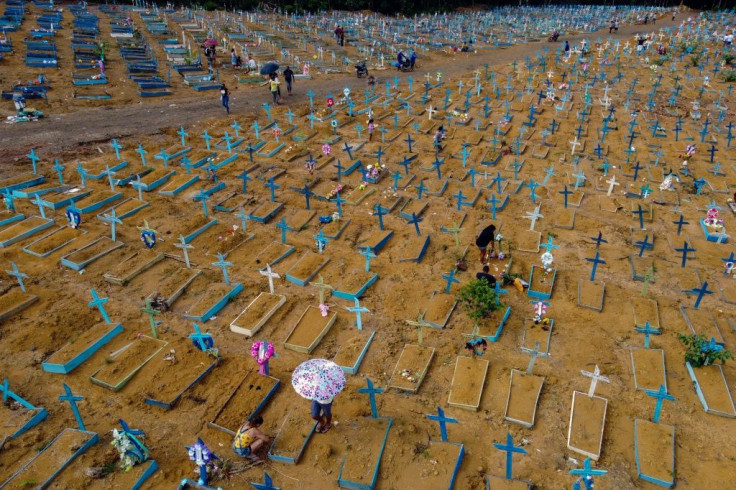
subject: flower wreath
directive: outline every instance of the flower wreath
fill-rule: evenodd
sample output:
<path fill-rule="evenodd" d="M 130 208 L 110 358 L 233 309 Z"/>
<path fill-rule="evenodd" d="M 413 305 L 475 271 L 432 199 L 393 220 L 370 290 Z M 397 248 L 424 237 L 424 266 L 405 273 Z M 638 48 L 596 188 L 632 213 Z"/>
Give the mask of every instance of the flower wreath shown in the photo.
<path fill-rule="evenodd" d="M 275 353 L 274 347 L 272 343 L 267 343 L 267 346 L 265 354 L 263 358 L 259 358 L 259 353 L 260 349 L 263 344 L 263 341 L 257 341 L 252 344 L 251 351 L 251 356 L 256 359 L 257 363 L 260 365 L 266 364 L 269 360 Z"/>

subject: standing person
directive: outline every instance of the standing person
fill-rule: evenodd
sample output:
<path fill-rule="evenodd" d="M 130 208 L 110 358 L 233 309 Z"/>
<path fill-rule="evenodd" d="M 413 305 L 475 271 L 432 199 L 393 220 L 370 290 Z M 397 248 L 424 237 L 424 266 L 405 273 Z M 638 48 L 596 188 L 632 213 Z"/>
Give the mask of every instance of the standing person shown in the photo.
<path fill-rule="evenodd" d="M 491 224 L 482 230 L 482 231 L 475 241 L 480 251 L 480 263 L 485 264 L 489 257 L 487 250 L 490 244 L 490 256 L 494 256 L 495 246 L 495 233 L 496 229 L 495 225 Z"/>
<path fill-rule="evenodd" d="M 236 455 L 246 458 L 253 462 L 261 461 L 255 453 L 258 449 L 262 447 L 264 443 L 268 443 L 270 438 L 258 429 L 263 424 L 263 418 L 260 416 L 255 416 L 252 420 L 245 422 L 237 431 L 232 443 L 232 448 Z"/>
<path fill-rule="evenodd" d="M 279 85 L 280 83 L 277 77 L 273 74 L 272 74 L 269 81 L 269 88 L 272 95 L 274 104 L 278 104 L 279 92 Z"/>
<path fill-rule="evenodd" d="M 311 409 L 311 418 L 318 422 L 315 431 L 319 433 L 325 433 L 329 431 L 332 426 L 331 422 L 332 418 L 332 414 L 331 410 L 332 406 L 333 398 L 329 398 L 325 400 L 312 400 Z"/>
<path fill-rule="evenodd" d="M 222 84 L 220 88 L 221 100 L 223 106 L 226 110 L 226 112 L 229 116 L 230 112 L 229 105 L 229 91 L 224 82 Z"/>
<path fill-rule="evenodd" d="M 341 26 L 340 28 L 339 41 L 340 46 L 344 46 L 344 30 Z"/>
<path fill-rule="evenodd" d="M 291 67 L 287 66 L 283 73 L 284 79 L 286 83 L 287 87 L 287 91 L 289 96 L 292 95 L 292 85 L 294 82 L 294 72 L 289 68 Z"/>
<path fill-rule="evenodd" d="M 375 129 L 375 126 L 373 118 L 370 118 L 368 122 L 368 129 L 369 137 L 369 141 L 372 141 L 373 133 Z"/>
<path fill-rule="evenodd" d="M 236 68 L 238 65 L 238 57 L 235 48 L 232 48 L 231 51 L 231 62 L 232 68 Z"/>
<path fill-rule="evenodd" d="M 565 56 L 567 57 L 569 55 L 570 47 L 569 43 L 566 39 L 564 48 Z"/>
<path fill-rule="evenodd" d="M 416 53 L 412 48 L 412 51 L 410 57 L 410 66 L 412 70 L 414 69 L 417 57 Z"/>

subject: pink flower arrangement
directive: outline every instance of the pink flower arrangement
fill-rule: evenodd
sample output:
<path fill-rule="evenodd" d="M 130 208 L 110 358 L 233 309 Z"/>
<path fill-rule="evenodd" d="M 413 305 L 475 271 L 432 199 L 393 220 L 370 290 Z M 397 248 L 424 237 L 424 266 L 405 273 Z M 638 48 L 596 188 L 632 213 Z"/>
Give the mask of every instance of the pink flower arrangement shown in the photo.
<path fill-rule="evenodd" d="M 266 352 L 265 352 L 263 357 L 259 357 L 259 352 L 263 344 L 262 340 L 252 343 L 251 352 L 251 356 L 256 359 L 259 366 L 264 364 L 268 362 L 270 358 L 274 355 L 275 351 L 274 347 L 272 343 L 267 342 Z"/>

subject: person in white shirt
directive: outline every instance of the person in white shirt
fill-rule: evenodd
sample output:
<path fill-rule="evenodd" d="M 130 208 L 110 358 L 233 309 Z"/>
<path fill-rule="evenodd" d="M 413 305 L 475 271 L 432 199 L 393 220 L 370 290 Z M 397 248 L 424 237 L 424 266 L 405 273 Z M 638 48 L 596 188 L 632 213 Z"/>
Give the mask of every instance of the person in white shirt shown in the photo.
<path fill-rule="evenodd" d="M 257 67 L 257 65 L 252 55 L 249 55 L 248 66 L 251 71 L 255 70 Z"/>

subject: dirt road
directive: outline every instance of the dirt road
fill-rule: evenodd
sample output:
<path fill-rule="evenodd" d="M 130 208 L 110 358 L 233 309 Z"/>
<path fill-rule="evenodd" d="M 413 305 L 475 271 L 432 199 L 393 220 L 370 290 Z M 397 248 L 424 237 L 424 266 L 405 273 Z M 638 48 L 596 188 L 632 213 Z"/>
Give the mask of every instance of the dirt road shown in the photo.
<path fill-rule="evenodd" d="M 224 112 L 219 102 L 219 92 L 205 92 L 186 97 L 168 98 L 159 101 L 111 107 L 89 108 L 68 114 L 52 115 L 36 123 L 31 123 L 0 126 L 0 162 L 17 162 L 31 147 L 44 149 L 45 154 L 56 153 L 66 157 L 80 147 L 115 138 L 123 138 L 138 135 L 154 135 L 166 128 L 192 125 L 213 117 L 223 117 Z M 551 49 L 557 46 L 543 41 L 517 45 L 501 50 L 482 50 L 477 53 L 460 53 L 420 67 L 413 77 L 418 80 L 426 72 L 442 71 L 446 78 L 470 71 L 487 63 L 495 71 L 515 60 L 522 60 L 527 56 L 534 56 L 537 51 L 547 47 Z M 319 96 L 329 92 L 338 93 L 348 84 L 356 89 L 357 81 L 353 74 L 340 74 L 299 82 L 295 87 L 294 97 L 286 97 L 286 105 L 296 105 L 308 102 L 305 94 L 311 87 Z M 231 92 L 231 117 L 235 118 L 254 114 L 254 110 L 270 99 L 268 92 L 264 87 L 238 86 Z M 678 14 L 674 22 L 669 18 L 662 19 L 655 25 L 624 25 L 612 38 L 625 40 L 640 32 L 655 32 L 660 29 L 678 24 L 683 17 L 690 14 Z M 604 29 L 592 34 L 583 34 L 560 39 L 575 42 L 586 39 L 593 43 L 599 36 L 605 38 L 609 33 Z M 380 87 L 387 77 L 392 78 L 398 73 L 390 70 L 377 73 L 377 83 Z M 405 81 L 409 74 L 399 73 L 401 81 Z"/>

